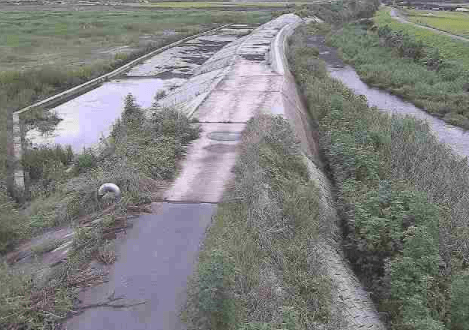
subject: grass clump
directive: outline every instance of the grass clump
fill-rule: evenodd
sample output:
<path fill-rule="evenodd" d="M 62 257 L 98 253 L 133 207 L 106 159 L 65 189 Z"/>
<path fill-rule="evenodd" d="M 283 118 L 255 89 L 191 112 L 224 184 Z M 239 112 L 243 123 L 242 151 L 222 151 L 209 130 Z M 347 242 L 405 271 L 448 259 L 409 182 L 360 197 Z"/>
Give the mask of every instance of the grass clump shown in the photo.
<path fill-rule="evenodd" d="M 371 30 L 361 25 L 347 25 L 329 38 L 332 44 L 340 48 L 346 62 L 353 64 L 361 78 L 371 85 L 389 90 L 393 93 L 411 101 L 424 110 L 450 123 L 465 128 L 469 128 L 469 94 L 467 90 L 468 72 L 461 63 L 452 62 L 445 58 L 441 49 L 431 46 L 421 39 L 416 38 L 409 32 L 397 30 L 391 25 L 379 25 L 378 29 Z"/>
<path fill-rule="evenodd" d="M 189 329 L 308 329 L 313 326 L 333 328 L 335 316 L 331 309 L 331 283 L 323 270 L 316 244 L 321 239 L 330 239 L 334 234 L 334 224 L 324 214 L 317 189 L 311 181 L 298 144 L 288 123 L 283 118 L 261 115 L 250 120 L 243 135 L 239 159 L 235 167 L 234 185 L 220 206 L 209 230 L 199 257 L 198 269 L 191 282 L 188 303 L 183 315 Z"/>
<path fill-rule="evenodd" d="M 469 322 L 468 316 L 461 310 L 469 310 L 467 299 L 463 298 L 462 283 L 467 283 L 469 254 L 467 249 L 468 227 L 469 168 L 465 160 L 458 159 L 445 145 L 439 144 L 426 124 L 411 117 L 390 116 L 368 106 L 365 97 L 357 96 L 339 82 L 328 77 L 323 63 L 315 57 L 314 49 L 309 52 L 303 46 L 307 33 L 307 28 L 300 28 L 293 37 L 289 57 L 295 76 L 308 102 L 309 110 L 320 126 L 321 142 L 338 189 L 337 194 L 339 210 L 344 222 L 344 245 L 346 253 L 364 282 L 371 291 L 380 311 L 386 315 L 390 329 L 466 329 Z"/>
<path fill-rule="evenodd" d="M 186 144 L 198 137 L 199 131 L 197 127 L 192 125 L 186 116 L 173 109 L 159 109 L 151 119 L 146 119 L 142 110 L 135 102 L 133 96 L 128 95 L 122 117 L 115 125 L 103 151 L 84 150 L 82 154 L 74 155 L 71 149 L 58 146 L 50 147 L 45 146 L 25 153 L 23 164 L 30 175 L 31 200 L 22 213 L 25 220 L 21 222 L 21 236 L 26 238 L 46 229 L 76 221 L 84 216 L 92 217 L 110 206 L 110 201 L 97 199 L 97 190 L 102 183 L 111 182 L 117 184 L 121 189 L 123 197 L 116 212 L 125 213 L 126 206 L 149 203 L 157 197 L 159 191 L 177 172 L 177 162 L 184 156 Z"/>

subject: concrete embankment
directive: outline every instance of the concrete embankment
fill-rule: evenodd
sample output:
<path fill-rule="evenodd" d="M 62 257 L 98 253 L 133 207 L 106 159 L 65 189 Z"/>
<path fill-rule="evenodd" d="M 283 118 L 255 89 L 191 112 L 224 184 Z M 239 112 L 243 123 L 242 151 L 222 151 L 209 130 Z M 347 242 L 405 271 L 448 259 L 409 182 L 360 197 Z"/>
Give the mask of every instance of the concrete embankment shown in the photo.
<path fill-rule="evenodd" d="M 226 46 L 196 70 L 193 77 L 158 102 L 160 106 L 178 106 L 200 122 L 202 136 L 188 147 L 186 160 L 182 163 L 180 174 L 166 194 L 164 202 L 153 204 L 154 212 L 135 221 L 134 226 L 118 245 L 117 254 L 119 258 L 110 271 L 108 282 L 87 290 L 81 294 L 82 306 L 95 306 L 112 294 L 123 298 L 118 304 L 146 302 L 135 306 L 126 308 L 100 307 L 85 309 L 84 313 L 73 318 L 66 324 L 67 329 L 181 329 L 185 327 L 178 321 L 178 311 L 185 298 L 186 278 L 192 274 L 197 251 L 207 227 L 226 186 L 232 179 L 232 168 L 236 160 L 238 143 L 246 122 L 253 116 L 259 113 L 282 115 L 290 121 L 299 140 L 310 170 L 311 178 L 318 184 L 332 221 L 335 216 L 329 183 L 323 172 L 316 141 L 309 125 L 307 114 L 285 60 L 286 42 L 288 36 L 303 20 L 292 14 L 282 16 L 256 29 L 250 34 Z M 381 329 L 382 327 L 372 303 L 347 265 L 335 248 L 324 243 L 324 261 L 334 285 L 337 307 L 345 310 L 347 329 Z"/>

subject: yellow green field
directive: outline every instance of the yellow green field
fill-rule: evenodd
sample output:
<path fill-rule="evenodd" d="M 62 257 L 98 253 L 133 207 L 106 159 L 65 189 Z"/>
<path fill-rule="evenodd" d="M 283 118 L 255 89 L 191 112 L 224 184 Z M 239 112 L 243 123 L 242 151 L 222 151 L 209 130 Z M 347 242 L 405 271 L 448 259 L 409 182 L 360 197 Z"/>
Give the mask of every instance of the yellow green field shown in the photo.
<path fill-rule="evenodd" d="M 428 26 L 457 35 L 465 37 L 469 37 L 469 13 L 459 12 L 441 12 L 433 11 L 411 10 L 407 10 L 406 12 L 408 20 L 417 24 Z"/>
<path fill-rule="evenodd" d="M 321 0 L 311 0 L 309 1 L 301 1 L 267 2 L 214 2 L 209 1 L 207 2 L 182 2 L 164 1 L 154 2 L 142 4 L 137 4 L 140 6 L 147 6 L 167 8 L 202 8 L 223 7 L 227 8 L 240 7 L 280 7 L 278 8 L 304 4 L 319 2 L 324 2 Z"/>

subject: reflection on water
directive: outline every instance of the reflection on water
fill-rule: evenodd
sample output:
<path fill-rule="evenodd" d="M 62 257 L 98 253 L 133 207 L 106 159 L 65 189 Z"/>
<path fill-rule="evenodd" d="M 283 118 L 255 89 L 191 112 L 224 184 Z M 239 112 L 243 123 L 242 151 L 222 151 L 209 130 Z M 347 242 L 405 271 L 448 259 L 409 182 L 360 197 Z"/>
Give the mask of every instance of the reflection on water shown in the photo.
<path fill-rule="evenodd" d="M 123 110 L 124 104 L 124 100 L 128 93 L 132 93 L 135 98 L 137 103 L 142 107 L 149 107 L 154 101 L 154 97 L 156 93 L 163 90 L 168 91 L 172 86 L 181 84 L 184 80 L 175 78 L 166 80 L 151 78 L 146 79 L 118 79 L 105 83 L 101 86 L 50 110 L 56 112 L 58 116 L 62 119 L 53 132 L 45 136 L 40 133 L 36 130 L 29 131 L 26 136 L 33 144 L 54 144 L 71 145 L 74 151 L 79 152 L 96 144 L 102 136 L 108 136 L 113 123 L 119 118 Z"/>
<path fill-rule="evenodd" d="M 445 143 L 452 148 L 455 152 L 464 157 L 469 156 L 469 133 L 455 126 L 448 124 L 441 120 L 432 116 L 426 112 L 416 107 L 412 104 L 404 101 L 398 97 L 387 92 L 376 88 L 371 88 L 362 81 L 353 68 L 347 66 L 343 68 L 336 68 L 328 67 L 331 76 L 339 80 L 358 95 L 366 95 L 369 106 L 375 106 L 381 110 L 386 112 L 404 115 L 411 115 L 419 119 L 427 121 L 431 129 L 435 135 L 441 142 Z"/>

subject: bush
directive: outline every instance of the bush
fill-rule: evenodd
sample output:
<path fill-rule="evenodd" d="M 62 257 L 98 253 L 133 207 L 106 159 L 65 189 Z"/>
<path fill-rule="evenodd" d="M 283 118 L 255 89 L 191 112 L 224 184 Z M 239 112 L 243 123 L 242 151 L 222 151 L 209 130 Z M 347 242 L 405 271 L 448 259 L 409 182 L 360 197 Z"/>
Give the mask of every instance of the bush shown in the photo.
<path fill-rule="evenodd" d="M 14 245 L 21 236 L 21 224 L 24 219 L 16 208 L 14 203 L 10 200 L 2 186 L 0 193 L 0 255 L 6 252 L 14 246 Z"/>
<path fill-rule="evenodd" d="M 84 149 L 82 153 L 77 156 L 75 162 L 76 170 L 78 173 L 82 173 L 94 168 L 98 165 L 98 158 L 94 153 L 92 149 Z"/>
<path fill-rule="evenodd" d="M 235 271 L 233 261 L 221 251 L 214 250 L 210 252 L 209 258 L 209 262 L 199 264 L 198 273 L 198 301 L 200 310 L 203 312 L 209 321 L 210 328 L 225 328 L 232 322 L 233 310 L 233 299 L 230 297 L 234 280 Z"/>

